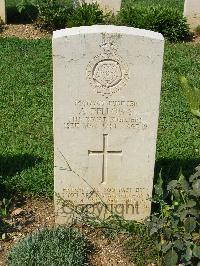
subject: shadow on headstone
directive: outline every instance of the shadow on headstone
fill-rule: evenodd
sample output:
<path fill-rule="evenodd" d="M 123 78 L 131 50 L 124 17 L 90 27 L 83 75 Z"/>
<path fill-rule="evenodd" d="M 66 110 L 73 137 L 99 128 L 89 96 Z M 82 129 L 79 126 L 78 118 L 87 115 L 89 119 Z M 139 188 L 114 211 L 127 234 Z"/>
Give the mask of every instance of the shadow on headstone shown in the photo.
<path fill-rule="evenodd" d="M 6 181 L 10 179 L 18 173 L 19 173 L 26 169 L 33 167 L 37 164 L 41 162 L 42 160 L 41 158 L 27 154 L 20 155 L 22 154 L 18 155 L 10 156 L 4 156 L 0 155 L 0 198 L 2 198 L 9 194 L 14 192 L 12 187 L 9 187 L 5 185 Z"/>

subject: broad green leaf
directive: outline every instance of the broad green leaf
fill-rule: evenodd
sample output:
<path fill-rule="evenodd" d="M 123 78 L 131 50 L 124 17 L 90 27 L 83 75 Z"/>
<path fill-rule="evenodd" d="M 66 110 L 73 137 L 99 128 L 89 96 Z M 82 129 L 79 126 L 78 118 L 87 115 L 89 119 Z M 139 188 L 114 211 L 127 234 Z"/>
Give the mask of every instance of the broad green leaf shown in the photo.
<path fill-rule="evenodd" d="M 190 215 L 197 217 L 199 217 L 199 210 L 194 208 L 193 208 L 188 211 Z"/>
<path fill-rule="evenodd" d="M 198 179 L 200 176 L 200 165 L 198 165 L 195 169 L 195 173 L 194 174 L 190 176 L 189 181 L 192 182 L 196 179 Z"/>
<path fill-rule="evenodd" d="M 200 191 L 195 190 L 191 190 L 190 194 L 193 196 L 198 197 L 196 198 L 200 197 Z"/>
<path fill-rule="evenodd" d="M 195 245 L 193 249 L 193 252 L 194 256 L 200 259 L 200 246 Z"/>
<path fill-rule="evenodd" d="M 187 79 L 183 76 L 182 75 L 179 79 L 182 87 L 184 91 L 186 97 L 190 106 L 190 109 L 193 115 L 198 116 L 196 117 L 200 118 L 200 89 L 194 88 L 196 87 L 191 87 Z"/>
<path fill-rule="evenodd" d="M 195 181 L 192 186 L 193 187 L 193 191 L 199 196 L 200 196 L 200 179 L 199 179 Z"/>
<path fill-rule="evenodd" d="M 184 242 L 180 239 L 179 239 L 175 241 L 174 244 L 175 247 L 180 250 L 183 250 L 184 246 Z"/>
<path fill-rule="evenodd" d="M 162 246 L 162 252 L 165 253 L 172 247 L 172 242 L 165 242 Z"/>
<path fill-rule="evenodd" d="M 179 182 L 183 190 L 188 191 L 189 189 L 189 184 L 186 179 L 184 175 L 182 174 L 182 170 L 180 171 Z"/>
<path fill-rule="evenodd" d="M 178 182 L 177 180 L 173 180 L 169 182 L 167 186 L 167 190 L 169 191 L 173 189 L 177 186 Z"/>
<path fill-rule="evenodd" d="M 172 236 L 170 235 L 174 232 L 170 229 L 172 228 L 166 228 L 168 227 L 164 228 L 163 229 L 165 237 L 166 238 L 168 239 Z"/>
<path fill-rule="evenodd" d="M 150 235 L 154 235 L 153 234 L 158 232 L 158 228 L 155 226 L 153 227 L 152 227 L 150 231 Z"/>
<path fill-rule="evenodd" d="M 164 259 L 166 266 L 173 266 L 177 264 L 178 260 L 178 256 L 175 250 L 173 249 L 172 249 L 168 251 L 164 257 Z"/>
<path fill-rule="evenodd" d="M 179 202 L 181 198 L 180 191 L 179 193 L 178 189 L 173 189 L 173 195 L 177 202 L 178 201 Z"/>
<path fill-rule="evenodd" d="M 155 185 L 154 186 L 155 190 L 155 194 L 159 196 L 159 197 L 163 196 L 163 182 L 161 172 L 159 173 L 159 177 Z"/>
<path fill-rule="evenodd" d="M 186 218 L 186 219 L 184 224 L 186 232 L 190 233 L 194 231 L 196 227 L 196 219 L 193 217 L 190 217 Z"/>
<path fill-rule="evenodd" d="M 186 191 L 186 193 L 189 189 L 189 184 L 185 178 L 180 181 L 180 182 L 182 189 Z"/>
<path fill-rule="evenodd" d="M 185 261 L 190 261 L 190 260 L 192 257 L 192 251 L 189 245 L 186 250 L 184 258 L 187 260 Z"/>
<path fill-rule="evenodd" d="M 195 206 L 196 206 L 196 202 L 193 200 L 189 200 L 187 204 L 187 207 L 191 208 Z"/>
<path fill-rule="evenodd" d="M 188 214 L 188 210 L 184 210 L 180 212 L 180 220 L 183 221 L 186 217 Z"/>

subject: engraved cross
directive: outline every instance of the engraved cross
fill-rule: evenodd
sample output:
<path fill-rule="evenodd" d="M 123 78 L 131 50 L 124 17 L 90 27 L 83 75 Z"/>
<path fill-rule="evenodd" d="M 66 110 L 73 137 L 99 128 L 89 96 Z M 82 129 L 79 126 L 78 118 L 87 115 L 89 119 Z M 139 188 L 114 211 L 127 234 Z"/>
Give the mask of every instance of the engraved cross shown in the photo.
<path fill-rule="evenodd" d="M 103 134 L 103 150 L 101 151 L 94 151 L 88 150 L 88 155 L 90 156 L 94 155 L 98 156 L 101 155 L 103 156 L 102 173 L 102 184 L 105 184 L 107 180 L 107 167 L 108 155 L 118 155 L 122 156 L 122 150 L 118 151 L 112 151 L 108 150 L 108 134 Z"/>

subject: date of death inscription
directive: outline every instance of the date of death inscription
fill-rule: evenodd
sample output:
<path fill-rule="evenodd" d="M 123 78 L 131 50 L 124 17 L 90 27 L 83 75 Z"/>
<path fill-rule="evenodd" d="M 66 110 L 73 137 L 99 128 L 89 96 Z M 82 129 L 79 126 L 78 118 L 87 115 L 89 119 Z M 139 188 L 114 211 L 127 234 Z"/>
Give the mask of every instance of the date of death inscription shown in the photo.
<path fill-rule="evenodd" d="M 88 129 L 88 128 L 101 129 L 106 129 L 104 128 L 113 129 L 117 128 L 122 129 L 129 129 L 144 130 L 147 128 L 147 124 L 140 116 L 136 111 L 137 107 L 137 102 L 132 100 L 126 101 L 121 100 L 117 101 L 116 100 L 104 101 L 95 101 L 77 100 L 74 102 L 73 113 L 66 120 L 63 126 L 67 129 L 83 128 Z"/>

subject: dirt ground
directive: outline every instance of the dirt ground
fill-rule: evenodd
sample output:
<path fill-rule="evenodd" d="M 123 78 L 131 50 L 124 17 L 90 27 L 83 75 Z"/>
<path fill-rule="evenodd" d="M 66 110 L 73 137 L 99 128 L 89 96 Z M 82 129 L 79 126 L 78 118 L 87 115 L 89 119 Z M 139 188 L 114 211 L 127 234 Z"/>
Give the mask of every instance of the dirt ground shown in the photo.
<path fill-rule="evenodd" d="M 190 16 L 188 16 L 187 20 L 190 26 L 190 28 L 192 31 L 196 29 L 195 28 L 199 25 L 200 25 L 200 15 L 196 14 Z"/>
<path fill-rule="evenodd" d="M 34 25 L 32 24 L 8 24 L 3 26 L 3 30 L 4 31 L 0 32 L 0 37 L 15 37 L 27 39 L 36 39 L 47 38 L 51 38 L 52 34 L 50 32 L 43 30 L 42 31 Z"/>
<path fill-rule="evenodd" d="M 4 25 L 3 30 L 4 31 L 0 32 L 0 37 L 14 37 L 26 39 L 39 39 L 44 38 L 51 39 L 52 37 L 52 33 L 45 30 L 42 30 L 42 32 L 39 28 L 32 24 L 6 24 L 8 25 Z M 200 35 L 196 35 L 194 34 L 192 41 L 192 42 L 196 43 L 200 43 Z"/>
<path fill-rule="evenodd" d="M 8 226 L 7 226 L 5 230 L 6 234 L 2 235 L 4 239 L 2 241 L 0 238 L 0 266 L 6 266 L 5 258 L 6 254 L 15 243 L 20 239 L 36 230 L 46 227 L 52 227 L 54 224 L 54 219 L 53 202 L 47 199 L 32 199 L 32 200 L 24 198 L 16 201 L 15 205 L 11 213 L 5 221 Z"/>
<path fill-rule="evenodd" d="M 0 266 L 6 266 L 6 254 L 18 240 L 33 232 L 43 228 L 50 228 L 54 226 L 54 213 L 53 200 L 43 198 L 39 199 L 28 199 L 24 198 L 16 201 L 15 206 L 6 220 L 8 226 L 5 230 L 6 234 L 3 234 L 3 240 L 0 240 Z M 94 247 L 94 251 L 89 258 L 89 262 L 91 266 L 115 266 L 119 265 L 128 266 L 134 265 L 128 261 L 123 252 L 122 244 L 124 239 L 121 236 L 112 241 L 111 241 L 102 234 L 100 230 L 92 230 L 91 228 L 85 227 L 86 228 L 81 228 L 81 230 L 88 240 Z"/>

